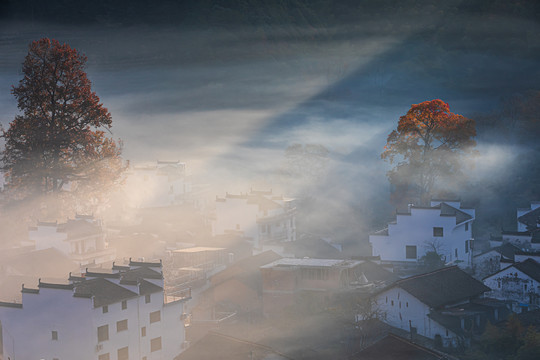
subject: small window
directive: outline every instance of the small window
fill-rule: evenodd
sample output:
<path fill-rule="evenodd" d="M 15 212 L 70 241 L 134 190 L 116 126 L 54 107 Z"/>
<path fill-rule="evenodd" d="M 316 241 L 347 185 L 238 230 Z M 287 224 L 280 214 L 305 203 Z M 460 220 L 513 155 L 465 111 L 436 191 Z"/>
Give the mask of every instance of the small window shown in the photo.
<path fill-rule="evenodd" d="M 458 259 L 458 250 L 456 247 L 455 252 L 455 258 Z"/>
<path fill-rule="evenodd" d="M 399 307 L 401 310 L 401 301 L 399 301 Z"/>
<path fill-rule="evenodd" d="M 466 240 L 465 243 L 465 253 L 469 253 L 469 240 Z"/>
<path fill-rule="evenodd" d="M 157 338 L 151 339 L 151 352 L 152 352 L 156 351 L 161 350 L 162 346 L 161 341 L 161 337 L 159 337 Z"/>
<path fill-rule="evenodd" d="M 406 259 L 417 259 L 417 247 L 415 246 L 406 246 Z"/>
<path fill-rule="evenodd" d="M 106 341 L 110 339 L 109 338 L 108 325 L 104 325 L 97 328 L 98 342 Z"/>
<path fill-rule="evenodd" d="M 117 354 L 117 359 L 120 360 L 129 360 L 129 356 L 128 347 L 123 347 L 125 348 L 118 349 Z"/>
<path fill-rule="evenodd" d="M 128 330 L 128 321 L 126 318 L 125 320 L 117 321 L 116 325 L 117 329 L 117 332 Z"/>
<path fill-rule="evenodd" d="M 53 331 L 51 332 L 52 338 L 52 340 L 58 340 L 58 333 L 57 331 Z"/>
<path fill-rule="evenodd" d="M 526 285 L 528 284 L 524 284 L 524 291 L 527 291 L 528 286 Z"/>
<path fill-rule="evenodd" d="M 394 302 L 395 301 L 391 300 L 391 306 L 394 306 Z"/>
<path fill-rule="evenodd" d="M 147 304 L 151 302 L 151 296 L 152 295 L 148 294 L 146 295 L 145 296 L 145 303 Z"/>
<path fill-rule="evenodd" d="M 408 309 L 408 302 L 406 302 L 406 306 Z"/>
<path fill-rule="evenodd" d="M 441 227 L 433 227 L 433 236 L 436 237 L 441 237 L 445 236 L 443 234 L 443 228 Z"/>
<path fill-rule="evenodd" d="M 151 313 L 150 314 L 150 323 L 159 322 L 161 319 L 160 315 L 160 311 L 159 310 Z"/>
<path fill-rule="evenodd" d="M 146 336 L 146 327 L 142 327 L 141 330 L 141 336 L 144 337 Z"/>
<path fill-rule="evenodd" d="M 468 231 L 469 227 L 469 223 L 465 223 L 465 231 Z"/>
<path fill-rule="evenodd" d="M 386 303 L 388 303 L 388 297 L 386 295 Z"/>
<path fill-rule="evenodd" d="M 122 301 L 121 306 L 122 310 L 128 309 L 127 308 L 127 300 L 123 300 L 125 301 Z"/>
<path fill-rule="evenodd" d="M 102 307 L 102 313 L 108 313 L 108 306 L 106 305 Z"/>
<path fill-rule="evenodd" d="M 98 360 L 110 360 L 110 356 L 109 353 L 105 353 L 107 354 L 103 354 L 98 356 Z"/>

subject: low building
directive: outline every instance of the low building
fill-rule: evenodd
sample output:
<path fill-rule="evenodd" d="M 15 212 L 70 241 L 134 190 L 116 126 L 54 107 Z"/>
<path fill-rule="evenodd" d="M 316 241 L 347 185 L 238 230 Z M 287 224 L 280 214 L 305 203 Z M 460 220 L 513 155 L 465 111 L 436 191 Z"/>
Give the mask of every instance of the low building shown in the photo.
<path fill-rule="evenodd" d="M 473 261 L 474 276 L 478 279 L 482 279 L 501 270 L 509 265 L 514 263 L 518 252 L 520 252 L 520 249 L 511 243 L 504 243 L 474 256 Z"/>
<path fill-rule="evenodd" d="M 114 266 L 111 272 L 87 272 L 80 276 L 70 276 L 66 282 L 44 282 L 40 280 L 36 287 L 22 286 L 22 302 L 16 303 L 0 302 L 0 321 L 3 359 L 115 359 L 119 360 L 136 359 L 172 359 L 183 351 L 185 338 L 183 304 L 190 297 L 188 292 L 185 297 L 171 298 L 164 294 L 161 263 L 130 262 L 128 266 Z"/>
<path fill-rule="evenodd" d="M 373 256 L 380 256 L 381 261 L 405 267 L 418 264 L 419 260 L 429 251 L 434 251 L 443 257 L 445 262 L 456 264 L 463 268 L 471 267 L 472 249 L 474 243 L 472 237 L 472 224 L 475 218 L 475 210 L 461 207 L 460 201 L 445 201 L 433 200 L 428 208 L 410 205 L 407 212 L 396 214 L 396 221 L 388 224 L 387 228 L 369 236 Z"/>
<path fill-rule="evenodd" d="M 106 234 L 103 228 L 101 221 L 90 215 L 76 215 L 75 219 L 68 219 L 65 223 L 51 222 L 38 222 L 37 226 L 29 228 L 29 239 L 34 245 L 36 250 L 41 250 L 51 248 L 56 248 L 68 256 L 74 261 L 83 266 L 93 264 L 99 265 L 100 264 L 113 261 L 116 257 L 116 249 L 109 248 L 106 238 Z"/>
<path fill-rule="evenodd" d="M 501 300 L 507 301 L 512 304 L 513 311 L 518 312 L 540 309 L 540 264 L 532 259 L 526 259 L 525 261 L 519 262 L 511 265 L 483 279 L 484 284 L 492 290 L 488 296 Z"/>
<path fill-rule="evenodd" d="M 315 259 L 303 259 L 283 258 L 261 267 L 263 290 L 263 311 L 265 316 L 280 313 L 288 308 L 307 302 L 306 307 L 313 306 L 320 307 L 330 303 L 331 298 L 334 293 L 355 288 L 363 285 L 362 273 L 359 268 L 363 261 L 355 260 Z"/>
<path fill-rule="evenodd" d="M 426 337 L 445 346 L 454 346 L 469 341 L 471 336 L 482 330 L 481 325 L 485 326 L 486 322 L 502 320 L 504 304 L 496 301 L 483 302 L 482 296 L 490 289 L 481 282 L 475 279 L 456 266 L 439 269 L 432 272 L 406 278 L 398 281 L 373 296 L 373 302 L 372 306 L 376 307 L 382 320 L 393 327 Z M 477 325 L 472 332 L 472 324 Z"/>
<path fill-rule="evenodd" d="M 261 248 L 264 243 L 279 242 L 287 242 L 296 240 L 296 209 L 294 199 L 286 198 L 282 196 L 274 196 L 271 191 L 255 191 L 253 190 L 248 193 L 236 195 L 227 193 L 225 197 L 216 199 L 216 217 L 212 227 L 212 232 L 214 236 L 235 233 L 252 239 L 255 248 Z"/>

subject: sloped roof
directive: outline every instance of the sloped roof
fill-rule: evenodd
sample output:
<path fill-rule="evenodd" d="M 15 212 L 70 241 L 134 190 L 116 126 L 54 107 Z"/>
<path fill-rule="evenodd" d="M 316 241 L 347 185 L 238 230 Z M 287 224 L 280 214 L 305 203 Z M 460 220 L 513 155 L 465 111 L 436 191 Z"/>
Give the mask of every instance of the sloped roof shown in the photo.
<path fill-rule="evenodd" d="M 144 295 L 153 293 L 162 292 L 163 288 L 150 282 L 145 280 L 141 280 L 140 282 L 139 289 L 140 295 Z"/>
<path fill-rule="evenodd" d="M 448 358 L 444 355 L 409 341 L 403 338 L 393 334 L 388 334 L 388 335 L 374 344 L 362 350 L 351 357 L 350 359 L 367 360 L 434 360 L 444 359 Z"/>
<path fill-rule="evenodd" d="M 533 259 L 529 258 L 521 262 L 514 264 L 513 266 L 535 280 L 540 282 L 540 264 Z"/>
<path fill-rule="evenodd" d="M 436 270 L 432 272 L 414 276 L 398 281 L 388 288 L 397 286 L 403 289 L 430 307 L 435 308 L 450 304 L 478 296 L 491 289 L 481 282 L 475 279 L 456 266 L 452 266 Z"/>
<path fill-rule="evenodd" d="M 519 222 L 525 225 L 529 228 L 536 228 L 539 226 L 540 220 L 540 207 L 528 212 L 521 216 L 517 218 L 518 222 Z"/>
<path fill-rule="evenodd" d="M 69 239 L 74 239 L 93 235 L 97 235 L 103 233 L 101 226 L 87 221 L 84 219 L 69 219 L 66 223 L 58 225 L 57 231 L 60 232 L 66 233 Z"/>
<path fill-rule="evenodd" d="M 8 267 L 17 274 L 22 275 L 44 277 L 54 277 L 61 278 L 70 272 L 78 272 L 79 266 L 66 255 L 57 249 L 55 248 L 47 248 L 49 249 L 38 250 L 16 255 L 4 261 L 0 269 Z"/>
<path fill-rule="evenodd" d="M 219 284 L 229 279 L 236 277 L 240 277 L 242 281 L 249 285 L 254 284 L 251 278 L 255 278 L 255 281 L 260 281 L 260 267 L 267 264 L 282 258 L 282 257 L 273 251 L 269 250 L 259 254 L 240 260 L 226 269 L 218 273 L 212 277 L 212 283 L 215 285 Z"/>
<path fill-rule="evenodd" d="M 440 205 L 441 213 L 442 216 L 456 216 L 456 224 L 460 224 L 461 223 L 472 219 L 472 216 L 456 208 L 451 206 L 444 202 L 443 201 Z"/>
<path fill-rule="evenodd" d="M 132 298 L 137 297 L 137 294 L 121 286 L 115 284 L 103 278 L 97 278 L 90 280 L 86 280 L 79 283 L 75 284 L 75 290 L 74 295 L 77 296 L 87 297 L 94 296 L 94 307 L 98 307 L 115 303 Z"/>
<path fill-rule="evenodd" d="M 492 249 L 496 251 L 506 258 L 509 259 L 514 260 L 514 255 L 515 257 L 516 252 L 520 251 L 520 248 L 519 248 L 514 245 L 510 243 L 506 243 L 502 245 L 494 248 Z"/>
<path fill-rule="evenodd" d="M 163 275 L 161 273 L 147 267 L 141 267 L 139 268 L 120 273 L 123 281 L 136 281 L 140 279 L 163 279 Z"/>

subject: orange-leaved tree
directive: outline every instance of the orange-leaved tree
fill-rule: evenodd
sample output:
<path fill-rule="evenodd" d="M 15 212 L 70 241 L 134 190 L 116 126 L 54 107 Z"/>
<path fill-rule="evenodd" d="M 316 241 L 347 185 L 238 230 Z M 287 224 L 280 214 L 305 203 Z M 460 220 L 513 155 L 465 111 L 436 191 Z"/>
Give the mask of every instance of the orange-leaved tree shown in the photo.
<path fill-rule="evenodd" d="M 463 116 L 450 112 L 449 105 L 440 99 L 436 99 L 412 105 L 406 115 L 400 117 L 397 129 L 389 134 L 386 145 L 381 157 L 394 166 L 387 174 L 390 182 L 394 187 L 394 202 L 400 202 L 400 200 L 414 201 L 420 204 L 426 204 L 436 191 L 444 191 L 444 189 L 437 189 L 437 180 L 444 176 L 448 177 L 462 174 L 462 157 L 473 150 L 476 144 L 474 139 L 476 135 L 475 122 Z"/>
<path fill-rule="evenodd" d="M 2 136 L 5 140 L 5 148 L 2 153 L 3 167 L 6 171 L 8 188 L 20 198 L 42 194 L 59 193 L 69 185 L 70 191 L 96 186 L 101 187 L 118 179 L 123 169 L 120 144 L 105 136 L 104 130 L 108 130 L 112 123 L 111 113 L 100 103 L 99 97 L 91 89 L 91 83 L 85 71 L 86 57 L 68 45 L 44 38 L 31 43 L 22 70 L 24 76 L 17 87 L 12 87 L 12 92 L 17 100 L 18 107 L 22 114 L 16 116 L 7 130 L 2 131 Z"/>

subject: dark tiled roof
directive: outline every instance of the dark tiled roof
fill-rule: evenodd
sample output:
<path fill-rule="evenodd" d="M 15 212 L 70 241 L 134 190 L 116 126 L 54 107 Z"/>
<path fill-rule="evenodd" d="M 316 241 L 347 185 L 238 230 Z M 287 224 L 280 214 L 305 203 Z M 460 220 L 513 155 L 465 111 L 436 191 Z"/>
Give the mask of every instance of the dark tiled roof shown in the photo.
<path fill-rule="evenodd" d="M 435 308 L 454 303 L 481 295 L 490 289 L 481 282 L 475 279 L 456 266 L 444 268 L 428 273 L 410 277 L 396 282 L 391 287 L 398 286 L 405 290 L 430 307 Z"/>
<path fill-rule="evenodd" d="M 519 222 L 527 226 L 527 228 L 532 229 L 539 227 L 540 217 L 540 207 L 528 212 L 521 216 L 517 218 L 518 222 Z"/>
<path fill-rule="evenodd" d="M 66 223 L 58 225 L 58 232 L 62 232 L 67 233 L 68 239 L 74 239 L 89 236 L 101 234 L 103 233 L 101 226 L 87 221 L 83 219 L 69 219 Z"/>
<path fill-rule="evenodd" d="M 433 360 L 446 359 L 446 356 L 397 336 L 393 334 L 389 334 L 381 340 L 357 353 L 349 359 L 368 360 Z"/>
<path fill-rule="evenodd" d="M 153 293 L 162 292 L 163 288 L 150 282 L 145 280 L 141 280 L 140 282 L 139 289 L 140 295 L 144 295 Z"/>
<path fill-rule="evenodd" d="M 136 281 L 140 279 L 164 279 L 161 273 L 147 267 L 141 267 L 136 269 L 127 271 L 120 274 L 123 281 Z"/>
<path fill-rule="evenodd" d="M 492 249 L 496 251 L 499 253 L 504 257 L 513 261 L 515 254 L 521 249 L 510 243 L 506 243 L 502 245 L 494 248 Z"/>
<path fill-rule="evenodd" d="M 102 278 L 97 278 L 85 281 L 76 284 L 75 289 L 75 296 L 86 297 L 94 296 L 94 307 L 98 307 L 115 303 L 139 296 L 133 292 Z"/>
<path fill-rule="evenodd" d="M 460 224 L 461 223 L 472 219 L 472 216 L 443 202 L 440 205 L 441 212 L 441 216 L 455 216 L 456 218 L 456 224 Z"/>
<path fill-rule="evenodd" d="M 521 271 L 535 280 L 540 282 L 540 264 L 534 260 L 530 258 L 529 258 L 525 260 L 525 261 L 514 264 L 514 267 Z"/>

